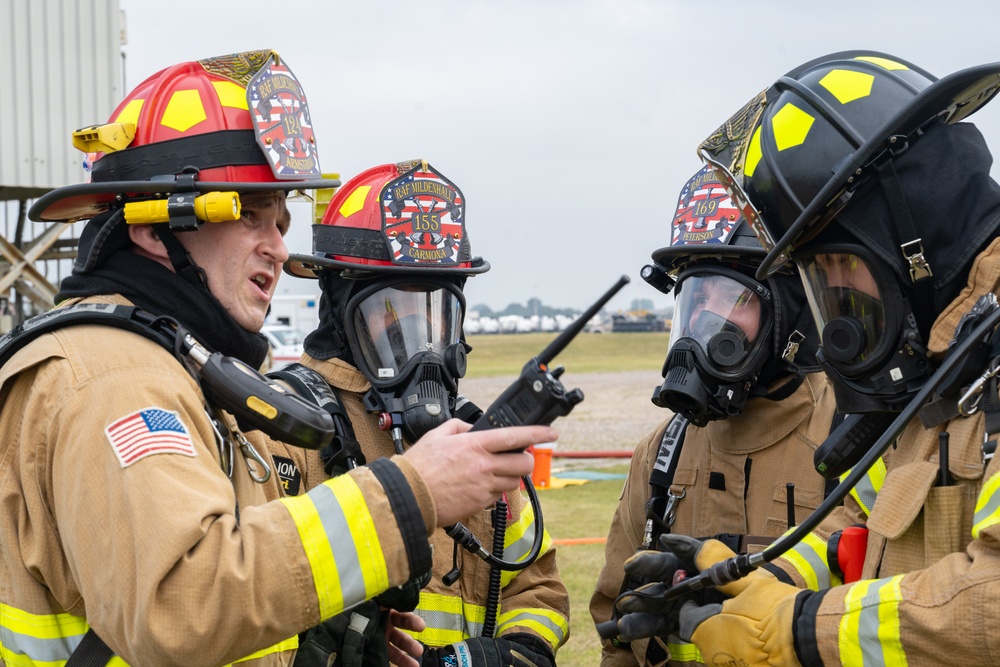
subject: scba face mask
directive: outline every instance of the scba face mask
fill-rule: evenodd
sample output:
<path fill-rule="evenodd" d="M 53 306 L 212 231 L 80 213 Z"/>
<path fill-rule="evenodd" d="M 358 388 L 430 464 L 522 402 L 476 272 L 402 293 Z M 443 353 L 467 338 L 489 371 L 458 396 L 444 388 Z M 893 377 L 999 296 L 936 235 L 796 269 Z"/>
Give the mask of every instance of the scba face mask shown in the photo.
<path fill-rule="evenodd" d="M 675 308 L 672 320 L 671 339 L 663 371 L 664 382 L 653 397 L 653 403 L 682 414 L 696 425 L 703 426 L 710 421 L 740 414 L 763 365 L 768 359 L 773 326 L 773 295 L 767 287 L 738 271 L 721 267 L 689 269 L 680 273 L 675 289 Z"/>
<path fill-rule="evenodd" d="M 797 258 L 808 301 L 821 335 L 822 346 L 818 356 L 826 372 L 835 383 L 839 411 L 851 413 L 896 411 L 921 386 L 932 371 L 911 309 L 891 271 L 862 246 L 843 244 L 818 248 L 811 254 Z"/>
<path fill-rule="evenodd" d="M 466 371 L 466 347 L 461 337 L 465 305 L 463 293 L 453 281 L 432 279 L 416 279 L 412 277 L 378 281 L 360 290 L 348 302 L 346 309 L 346 331 L 355 361 L 373 387 L 364 401 L 369 410 L 383 412 L 400 421 L 403 436 L 412 444 L 428 431 L 451 418 L 454 412 L 458 381 Z"/>

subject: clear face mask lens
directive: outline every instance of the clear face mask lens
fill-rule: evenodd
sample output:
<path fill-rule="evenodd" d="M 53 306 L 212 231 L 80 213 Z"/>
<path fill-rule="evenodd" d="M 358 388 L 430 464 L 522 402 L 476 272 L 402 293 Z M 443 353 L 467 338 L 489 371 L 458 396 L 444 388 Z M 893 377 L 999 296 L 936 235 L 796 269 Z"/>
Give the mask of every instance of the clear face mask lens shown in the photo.
<path fill-rule="evenodd" d="M 827 253 L 817 255 L 803 262 L 803 275 L 809 302 L 823 337 L 824 349 L 830 358 L 841 363 L 858 363 L 866 361 L 879 346 L 886 331 L 885 305 L 872 271 L 862 257 L 848 253 Z"/>
<path fill-rule="evenodd" d="M 675 342 L 686 338 L 697 343 L 707 358 L 720 367 L 727 368 L 737 365 L 747 357 L 760 333 L 763 309 L 760 297 L 747 286 L 730 277 L 705 273 L 683 277 L 678 283 L 675 293 L 676 298 L 671 341 L 671 349 Z"/>
<path fill-rule="evenodd" d="M 409 361 L 421 352 L 433 352 L 442 356 L 448 347 L 458 342 L 460 333 L 462 306 L 458 297 L 449 290 L 428 286 L 387 286 L 370 294 L 353 308 L 353 322 L 362 358 L 356 361 L 366 366 L 365 370 L 374 381 L 391 381 L 400 375 Z"/>

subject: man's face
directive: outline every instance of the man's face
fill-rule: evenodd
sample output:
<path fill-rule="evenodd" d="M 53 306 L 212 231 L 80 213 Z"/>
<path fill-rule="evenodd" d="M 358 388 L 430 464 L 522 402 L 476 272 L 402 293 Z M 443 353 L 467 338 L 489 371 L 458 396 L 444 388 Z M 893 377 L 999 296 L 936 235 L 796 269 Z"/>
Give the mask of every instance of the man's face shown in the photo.
<path fill-rule="evenodd" d="M 290 215 L 286 207 L 283 191 L 241 194 L 241 218 L 236 221 L 204 224 L 197 232 L 179 234 L 178 238 L 191 255 L 195 263 L 205 271 L 211 292 L 222 304 L 233 319 L 247 330 L 257 332 L 262 326 L 282 268 L 289 255 L 283 239 L 290 224 Z"/>

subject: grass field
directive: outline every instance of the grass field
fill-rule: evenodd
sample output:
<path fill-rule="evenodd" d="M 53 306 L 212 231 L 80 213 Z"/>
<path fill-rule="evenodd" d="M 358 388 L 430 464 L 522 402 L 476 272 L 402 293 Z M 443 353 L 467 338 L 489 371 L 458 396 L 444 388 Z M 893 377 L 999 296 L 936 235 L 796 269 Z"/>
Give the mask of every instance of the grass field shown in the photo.
<path fill-rule="evenodd" d="M 578 382 L 580 374 L 649 371 L 655 380 L 666 356 L 669 333 L 580 333 L 554 360 L 554 365 L 564 365 L 573 383 Z M 558 547 L 559 570 L 570 596 L 570 640 L 559 650 L 558 663 L 565 667 L 574 667 L 601 664 L 601 646 L 589 609 L 591 595 L 604 562 L 604 544 L 572 544 Z M 576 538 L 597 538 L 606 537 L 624 480 L 613 479 L 539 492 L 545 526 L 554 540 Z M 516 376 L 527 361 L 541 352 L 558 335 L 553 333 L 468 336 L 474 351 L 469 356 L 467 378 L 488 378 L 500 376 Z M 618 463 L 608 467 L 606 460 L 599 464 L 601 472 L 624 473 L 628 472 L 628 463 Z M 575 413 L 568 419 L 582 416 Z"/>
<path fill-rule="evenodd" d="M 565 667 L 599 665 L 601 645 L 589 612 L 589 601 L 604 560 L 604 544 L 574 544 L 558 546 L 558 562 L 561 574 L 570 596 L 571 608 L 571 635 L 568 643 L 561 648 L 557 657 L 559 664 Z M 580 333 L 553 362 L 567 367 L 567 375 L 650 370 L 656 373 L 662 366 L 669 338 L 667 333 L 631 333 L 601 334 Z M 545 526 L 554 540 L 605 537 L 617 504 L 623 481 L 615 479 L 556 489 L 542 490 L 539 494 Z M 474 349 L 469 358 L 467 378 L 481 378 L 517 375 L 528 360 L 539 353 L 555 338 L 555 334 L 533 333 L 513 335 L 486 335 L 470 336 L 468 341 Z M 606 466 L 599 467 L 602 472 L 627 473 L 628 463 Z"/>
<path fill-rule="evenodd" d="M 574 373 L 586 373 L 649 370 L 660 370 L 665 358 L 669 337 L 668 333 L 623 333 L 605 334 L 581 333 L 555 358 L 554 363 L 563 365 Z M 527 361 L 540 353 L 557 335 L 553 333 L 527 333 L 529 334 L 487 335 L 468 336 L 468 341 L 474 350 L 469 356 L 467 377 L 471 378 L 516 375 Z"/>
<path fill-rule="evenodd" d="M 600 663 L 601 645 L 589 612 L 589 602 L 599 573 L 604 564 L 604 544 L 558 545 L 557 559 L 561 575 L 569 593 L 571 606 L 570 639 L 559 651 L 556 662 L 563 667 L 594 666 Z M 545 526 L 554 539 L 605 537 L 624 481 L 617 479 L 541 491 L 539 495 Z M 601 472 L 627 472 L 628 468 L 627 464 L 601 468 Z"/>

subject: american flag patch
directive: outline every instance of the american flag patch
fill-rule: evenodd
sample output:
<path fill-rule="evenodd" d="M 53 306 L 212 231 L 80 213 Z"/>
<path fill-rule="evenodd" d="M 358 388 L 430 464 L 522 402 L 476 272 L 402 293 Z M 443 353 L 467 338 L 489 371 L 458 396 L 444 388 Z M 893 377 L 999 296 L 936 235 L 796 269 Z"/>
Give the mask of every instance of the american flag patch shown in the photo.
<path fill-rule="evenodd" d="M 130 414 L 117 420 L 106 427 L 105 432 L 123 468 L 128 466 L 150 455 L 164 453 L 197 456 L 191 437 L 176 413 L 155 407 L 151 407 Z"/>

